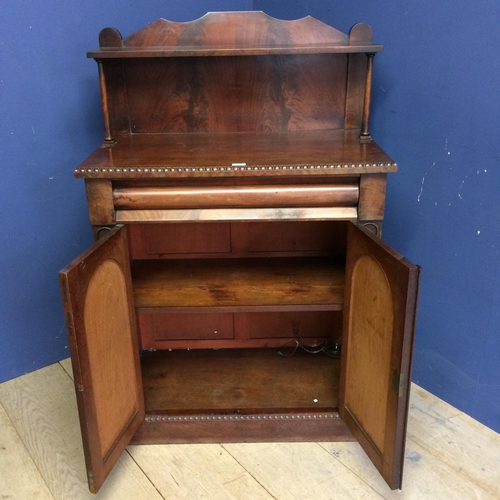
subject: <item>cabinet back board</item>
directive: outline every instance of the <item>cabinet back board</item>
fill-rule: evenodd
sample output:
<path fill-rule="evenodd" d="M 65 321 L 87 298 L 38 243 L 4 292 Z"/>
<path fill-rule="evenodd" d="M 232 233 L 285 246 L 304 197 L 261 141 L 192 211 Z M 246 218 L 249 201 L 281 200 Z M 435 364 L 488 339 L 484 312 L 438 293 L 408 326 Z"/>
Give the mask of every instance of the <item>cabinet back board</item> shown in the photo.
<path fill-rule="evenodd" d="M 360 128 L 364 97 L 364 75 L 366 71 L 366 58 L 358 53 L 364 44 L 369 45 L 371 53 L 381 51 L 381 46 L 371 44 L 371 29 L 366 25 L 356 25 L 349 36 L 310 17 L 294 21 L 277 20 L 259 12 L 226 13 L 223 17 L 212 13 L 190 23 L 174 23 L 161 19 L 124 39 L 116 30 L 107 27 L 100 35 L 100 51 L 89 52 L 87 56 L 99 59 L 102 71 L 101 84 L 105 86 L 105 114 L 109 116 L 110 134 L 188 132 L 237 132 Z"/>

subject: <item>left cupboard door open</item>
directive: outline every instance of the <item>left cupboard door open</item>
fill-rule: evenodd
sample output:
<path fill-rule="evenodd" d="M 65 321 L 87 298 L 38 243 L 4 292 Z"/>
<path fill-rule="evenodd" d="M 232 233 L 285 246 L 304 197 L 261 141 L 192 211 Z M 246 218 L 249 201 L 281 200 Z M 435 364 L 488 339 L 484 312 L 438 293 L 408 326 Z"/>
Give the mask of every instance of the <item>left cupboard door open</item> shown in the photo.
<path fill-rule="evenodd" d="M 67 327 L 89 484 L 90 491 L 96 493 L 102 485 L 144 418 L 144 404 L 140 366 L 138 339 L 133 301 L 126 228 L 122 227 L 114 231 L 96 243 L 59 273 L 62 294 Z"/>

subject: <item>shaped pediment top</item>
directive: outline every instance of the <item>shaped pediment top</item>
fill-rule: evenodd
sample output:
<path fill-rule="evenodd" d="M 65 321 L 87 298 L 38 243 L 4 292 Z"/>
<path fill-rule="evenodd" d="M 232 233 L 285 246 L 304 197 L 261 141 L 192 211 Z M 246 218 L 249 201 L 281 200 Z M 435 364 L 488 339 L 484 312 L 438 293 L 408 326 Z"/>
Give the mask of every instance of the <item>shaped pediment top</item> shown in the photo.
<path fill-rule="evenodd" d="M 271 17 L 260 11 L 250 11 L 248 12 L 221 12 L 209 13 L 196 20 L 188 22 L 174 22 L 163 19 L 159 19 L 122 40 L 117 31 L 109 28 L 102 31 L 100 37 L 100 45 L 102 49 L 116 47 L 138 48 L 143 47 L 207 47 L 257 48 L 262 47 L 308 45 L 348 45 L 349 36 L 310 16 L 295 21 L 281 20 Z"/>

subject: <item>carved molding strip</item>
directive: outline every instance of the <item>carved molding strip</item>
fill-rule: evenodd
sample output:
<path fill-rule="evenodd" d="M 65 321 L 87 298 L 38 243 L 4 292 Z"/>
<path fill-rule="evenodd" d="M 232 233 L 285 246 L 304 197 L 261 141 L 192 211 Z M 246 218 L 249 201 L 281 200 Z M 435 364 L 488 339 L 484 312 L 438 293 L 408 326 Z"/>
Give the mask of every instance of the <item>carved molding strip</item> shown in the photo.
<path fill-rule="evenodd" d="M 179 172 L 184 173 L 238 172 L 251 171 L 293 171 L 316 170 L 346 169 L 365 168 L 397 168 L 397 163 L 361 163 L 359 164 L 338 164 L 316 165 L 273 165 L 251 166 L 224 166 L 202 167 L 185 167 L 145 168 L 79 168 L 74 171 L 76 176 L 92 176 L 92 174 L 113 174 L 119 174 L 117 175 L 130 174 L 135 175 L 140 174 L 155 177 L 162 174 L 175 173 Z"/>
<path fill-rule="evenodd" d="M 339 415 L 336 413 L 315 413 L 293 414 L 264 414 L 242 415 L 184 415 L 176 416 L 154 415 L 146 415 L 144 421 L 148 423 L 165 422 L 207 422 L 224 421 L 228 422 L 233 421 L 267 421 L 286 420 L 284 421 L 331 419 L 338 419 Z"/>

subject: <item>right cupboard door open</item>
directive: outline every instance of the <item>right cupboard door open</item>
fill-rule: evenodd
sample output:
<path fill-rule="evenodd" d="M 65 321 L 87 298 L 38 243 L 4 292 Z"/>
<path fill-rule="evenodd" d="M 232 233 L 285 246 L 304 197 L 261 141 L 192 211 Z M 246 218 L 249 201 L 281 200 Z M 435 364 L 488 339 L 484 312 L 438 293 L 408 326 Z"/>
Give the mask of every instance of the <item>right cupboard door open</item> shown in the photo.
<path fill-rule="evenodd" d="M 350 223 L 348 229 L 343 338 L 339 406 L 339 413 L 388 484 L 393 489 L 401 488 L 411 371 L 411 364 L 420 268 L 412 264 L 379 239 L 366 230 Z"/>

